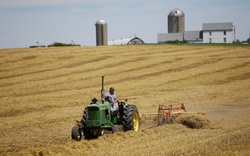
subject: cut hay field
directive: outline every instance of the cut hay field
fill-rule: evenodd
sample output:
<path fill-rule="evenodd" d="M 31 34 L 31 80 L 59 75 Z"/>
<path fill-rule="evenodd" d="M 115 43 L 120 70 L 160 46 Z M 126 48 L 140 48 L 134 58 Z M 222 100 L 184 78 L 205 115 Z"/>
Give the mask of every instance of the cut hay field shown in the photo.
<path fill-rule="evenodd" d="M 0 155 L 91 155 L 200 155 L 250 155 L 250 47 L 181 45 L 142 45 L 136 46 L 81 47 L 47 48 L 30 49 L 26 48 L 14 49 L 0 49 Z M 75 124 L 75 120 L 81 119 L 83 108 L 90 103 L 91 96 L 100 99 L 101 81 L 101 75 L 105 75 L 105 90 L 107 91 L 110 86 L 114 86 L 119 99 L 123 100 L 127 98 L 129 103 L 136 104 L 140 113 L 156 113 L 159 104 L 171 104 L 182 103 L 186 104 L 187 111 L 206 111 L 206 117 L 210 122 L 210 126 L 203 129 L 192 129 L 180 124 L 165 125 L 149 129 L 142 129 L 137 132 L 121 132 L 105 135 L 95 140 L 83 140 L 79 142 L 71 140 L 71 129 Z"/>

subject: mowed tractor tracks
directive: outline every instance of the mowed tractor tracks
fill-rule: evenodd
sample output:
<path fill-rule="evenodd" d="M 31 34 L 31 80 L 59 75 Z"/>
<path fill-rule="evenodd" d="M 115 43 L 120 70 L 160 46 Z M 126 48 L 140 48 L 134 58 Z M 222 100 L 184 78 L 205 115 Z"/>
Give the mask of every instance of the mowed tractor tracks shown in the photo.
<path fill-rule="evenodd" d="M 114 144 L 124 145 L 122 151 L 130 150 L 132 155 L 153 155 L 180 154 L 187 155 L 211 152 L 215 154 L 233 154 L 232 149 L 240 149 L 242 154 L 248 153 L 247 149 L 249 141 L 248 115 L 250 99 L 250 47 L 207 46 L 143 45 L 141 46 L 80 47 L 24 49 L 6 49 L 0 50 L 0 130 L 1 134 L 0 147 L 0 154 L 29 155 L 37 155 L 41 153 L 50 155 L 59 154 L 65 155 L 96 154 L 102 155 L 102 150 L 109 154 L 114 155 L 118 153 Z M 158 127 L 154 129 L 144 130 L 137 132 L 121 133 L 103 136 L 99 140 L 75 142 L 70 139 L 70 132 L 75 121 L 80 119 L 85 106 L 89 104 L 92 97 L 100 98 L 101 75 L 105 75 L 105 89 L 113 85 L 120 99 L 128 98 L 129 102 L 137 105 L 140 113 L 147 112 L 155 113 L 159 104 L 167 104 L 171 101 L 175 101 L 187 103 L 189 108 L 194 110 L 207 111 L 207 116 L 217 124 L 213 129 L 197 130 L 188 129 L 183 126 L 178 125 Z M 162 146 L 155 146 L 161 144 L 165 144 L 168 139 L 168 148 L 162 151 Z M 195 138 L 201 140 L 190 144 Z M 125 146 L 124 141 L 132 146 Z M 211 147 L 206 149 L 206 142 Z M 231 122 L 238 123 L 232 125 Z"/>

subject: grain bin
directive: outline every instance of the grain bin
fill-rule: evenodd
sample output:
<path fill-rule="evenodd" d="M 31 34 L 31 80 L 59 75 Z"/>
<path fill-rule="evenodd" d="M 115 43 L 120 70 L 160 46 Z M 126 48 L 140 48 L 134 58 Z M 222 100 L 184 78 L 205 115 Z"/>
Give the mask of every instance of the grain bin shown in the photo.
<path fill-rule="evenodd" d="M 184 32 L 185 30 L 185 15 L 183 11 L 179 9 L 176 8 L 171 11 L 170 12 L 168 16 L 168 33 L 177 33 Z"/>
<path fill-rule="evenodd" d="M 108 41 L 107 32 L 107 22 L 105 20 L 101 19 L 97 21 L 95 25 L 96 27 L 96 45 L 98 46 L 107 45 Z"/>

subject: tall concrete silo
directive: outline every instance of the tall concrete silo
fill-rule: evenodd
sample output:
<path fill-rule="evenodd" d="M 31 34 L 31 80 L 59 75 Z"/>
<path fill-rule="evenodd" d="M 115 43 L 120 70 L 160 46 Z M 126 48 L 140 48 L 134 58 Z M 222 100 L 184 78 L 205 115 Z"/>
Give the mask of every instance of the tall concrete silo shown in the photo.
<path fill-rule="evenodd" d="M 108 36 L 107 29 L 107 22 L 105 20 L 101 19 L 97 21 L 95 25 L 96 27 L 96 45 L 98 46 L 107 45 L 108 43 L 108 39 L 107 34 Z"/>
<path fill-rule="evenodd" d="M 185 30 L 185 15 L 183 11 L 179 9 L 175 8 L 177 9 L 175 9 L 171 11 L 170 12 L 168 16 L 168 33 L 177 33 L 184 32 Z"/>

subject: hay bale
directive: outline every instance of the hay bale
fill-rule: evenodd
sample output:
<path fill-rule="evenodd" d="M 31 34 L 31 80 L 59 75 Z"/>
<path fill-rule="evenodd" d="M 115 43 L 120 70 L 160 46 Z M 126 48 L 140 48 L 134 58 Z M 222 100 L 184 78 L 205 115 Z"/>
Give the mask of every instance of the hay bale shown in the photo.
<path fill-rule="evenodd" d="M 203 116 L 202 115 L 198 115 L 182 114 L 184 115 L 180 115 L 175 119 L 175 123 L 183 124 L 184 125 L 188 127 L 188 128 L 197 129 L 209 128 L 210 126 L 210 121 Z"/>

